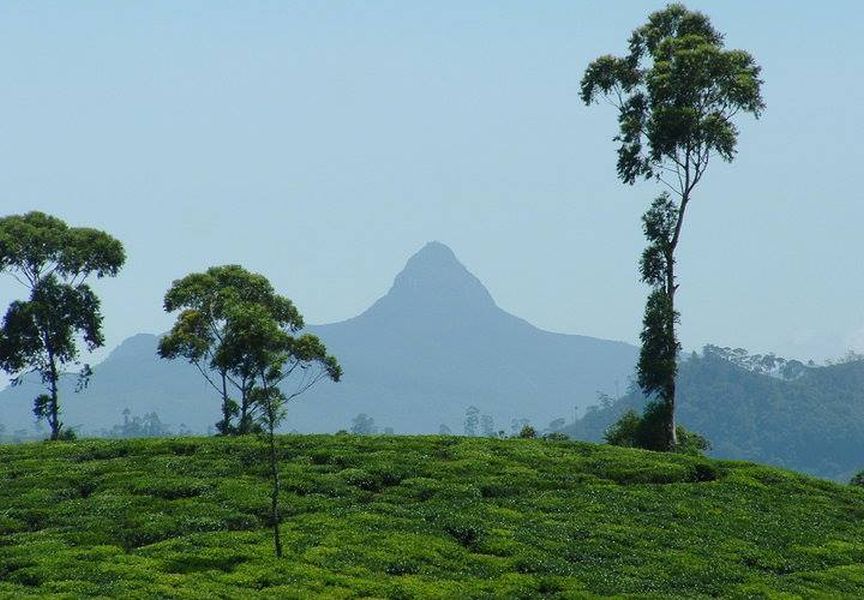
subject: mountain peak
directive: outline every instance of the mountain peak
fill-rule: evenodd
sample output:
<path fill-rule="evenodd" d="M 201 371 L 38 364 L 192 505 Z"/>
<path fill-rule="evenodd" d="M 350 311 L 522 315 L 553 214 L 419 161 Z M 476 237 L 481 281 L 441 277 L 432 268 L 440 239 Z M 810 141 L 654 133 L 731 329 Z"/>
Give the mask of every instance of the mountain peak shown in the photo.
<path fill-rule="evenodd" d="M 426 244 L 409 259 L 401 272 L 397 275 L 391 288 L 387 295 L 378 302 L 394 308 L 399 307 L 420 315 L 462 313 L 466 310 L 481 310 L 496 306 L 490 294 L 477 277 L 470 273 L 447 245 L 437 241 L 432 241 Z"/>
<path fill-rule="evenodd" d="M 402 271 L 399 275 L 415 272 L 419 274 L 431 275 L 440 274 L 450 271 L 473 277 L 457 258 L 454 252 L 446 245 L 438 241 L 429 241 L 420 250 L 410 257 Z"/>

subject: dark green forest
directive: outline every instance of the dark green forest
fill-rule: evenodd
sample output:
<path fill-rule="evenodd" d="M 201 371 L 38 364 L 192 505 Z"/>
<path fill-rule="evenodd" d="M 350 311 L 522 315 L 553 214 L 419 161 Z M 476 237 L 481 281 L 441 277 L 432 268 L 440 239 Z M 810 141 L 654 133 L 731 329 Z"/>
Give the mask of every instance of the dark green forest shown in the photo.
<path fill-rule="evenodd" d="M 678 375 L 679 419 L 684 426 L 707 437 L 712 444 L 711 454 L 718 457 L 742 459 L 768 463 L 846 482 L 862 467 L 861 449 L 864 445 L 864 430 L 859 426 L 864 420 L 864 362 L 856 357 L 827 366 L 808 366 L 793 362 L 786 376 L 753 369 L 752 362 L 730 360 L 729 354 L 708 346 L 702 353 L 690 355 L 681 365 Z M 575 438 L 602 442 L 605 431 L 628 410 L 642 411 L 647 400 L 638 388 L 634 387 L 620 399 L 607 398 L 563 431 Z"/>

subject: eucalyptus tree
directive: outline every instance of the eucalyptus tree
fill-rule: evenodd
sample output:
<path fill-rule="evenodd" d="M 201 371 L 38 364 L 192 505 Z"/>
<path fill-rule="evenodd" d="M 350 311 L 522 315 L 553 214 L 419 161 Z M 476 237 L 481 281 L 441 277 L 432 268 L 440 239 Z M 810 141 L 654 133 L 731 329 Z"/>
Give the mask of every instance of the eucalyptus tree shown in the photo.
<path fill-rule="evenodd" d="M 685 213 L 713 155 L 729 163 L 735 158 L 739 131 L 734 117 L 746 113 L 758 118 L 764 108 L 761 90 L 760 68 L 747 51 L 725 49 L 723 37 L 702 13 L 690 11 L 678 3 L 650 15 L 646 24 L 631 33 L 628 53 L 621 57 L 604 55 L 589 64 L 581 83 L 581 99 L 589 105 L 602 98 L 618 109 L 617 172 L 620 181 L 631 185 L 642 179 L 654 179 L 666 189 L 644 216 L 643 223 L 649 244 L 639 264 L 643 281 L 652 287 L 646 307 L 638 372 L 640 386 L 647 395 L 656 396 L 665 414 L 662 448 L 673 449 L 677 444 L 674 418 L 678 344 L 675 331 L 678 314 L 675 308 L 676 281 L 675 264 Z"/>
<path fill-rule="evenodd" d="M 246 303 L 234 305 L 225 330 L 223 347 L 241 349 L 244 357 L 244 368 L 254 375 L 254 384 L 249 395 L 256 409 L 256 418 L 266 439 L 268 463 L 271 482 L 271 523 L 273 530 L 275 555 L 281 558 L 283 551 L 281 543 L 279 497 L 281 489 L 275 434 L 276 429 L 285 418 L 288 404 L 323 379 L 340 381 L 342 370 L 336 358 L 328 354 L 325 346 L 317 336 L 310 334 L 294 335 L 290 328 L 285 328 L 263 305 Z"/>
<path fill-rule="evenodd" d="M 126 260 L 122 244 L 110 235 L 97 229 L 69 226 L 61 219 L 36 211 L 20 215 L 13 215 L 0 218 L 0 270 L 12 276 L 27 292 L 27 300 L 14 300 L 8 308 L 0 328 L 0 367 L 9 374 L 13 385 L 20 384 L 28 374 L 38 373 L 48 393 L 38 395 L 34 402 L 34 413 L 37 419 L 46 419 L 51 429 L 50 439 L 56 440 L 65 434 L 60 418 L 59 381 L 67 366 L 79 363 L 79 343 L 91 351 L 104 344 L 100 299 L 86 282 L 89 277 L 115 276 Z M 79 375 L 79 383 L 85 384 L 91 373 L 89 366 L 84 364 Z"/>
<path fill-rule="evenodd" d="M 221 398 L 222 419 L 215 425 L 221 434 L 247 433 L 254 429 L 253 406 L 250 394 L 256 380 L 255 365 L 250 363 L 249 353 L 255 351 L 233 344 L 226 344 L 226 335 L 232 316 L 238 313 L 240 307 L 249 304 L 257 306 L 268 313 L 280 327 L 296 331 L 303 327 L 302 317 L 290 300 L 276 293 L 269 281 L 262 275 L 250 272 L 238 265 L 213 266 L 203 273 L 193 273 L 173 282 L 164 297 L 163 305 L 166 312 L 180 311 L 170 331 L 160 339 L 157 351 L 160 357 L 167 359 L 184 358 L 196 367 L 207 383 L 215 389 Z M 232 398 L 232 392 L 239 395 L 239 403 Z"/>

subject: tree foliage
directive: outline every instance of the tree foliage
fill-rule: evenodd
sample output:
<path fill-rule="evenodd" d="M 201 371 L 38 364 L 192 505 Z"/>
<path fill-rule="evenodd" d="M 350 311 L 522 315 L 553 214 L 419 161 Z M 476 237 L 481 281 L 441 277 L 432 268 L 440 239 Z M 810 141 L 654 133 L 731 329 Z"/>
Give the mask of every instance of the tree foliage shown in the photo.
<path fill-rule="evenodd" d="M 656 179 L 669 190 L 655 199 L 643 217 L 643 230 L 648 242 L 639 264 L 642 280 L 652 287 L 645 310 L 638 378 L 645 394 L 657 394 L 667 416 L 665 448 L 673 450 L 677 442 L 674 420 L 676 368 L 678 345 L 675 329 L 678 318 L 674 301 L 678 286 L 675 271 L 675 253 L 679 243 L 686 209 L 696 185 L 701 181 L 713 154 L 728 162 L 735 156 L 739 131 L 733 119 L 741 112 L 758 118 L 765 106 L 761 94 L 760 68 L 747 51 L 725 49 L 723 37 L 702 13 L 690 11 L 676 3 L 650 15 L 646 24 L 631 33 L 627 55 L 620 57 L 605 54 L 589 64 L 581 83 L 581 99 L 589 105 L 602 98 L 618 109 L 618 148 L 617 173 L 620 180 L 631 185 L 642 179 Z"/>
<path fill-rule="evenodd" d="M 121 243 L 106 233 L 95 229 L 70 227 L 60 219 L 40 212 L 0 217 L 0 270 L 9 274 L 28 291 L 28 299 L 13 301 L 7 309 L 0 331 L 0 365 L 12 378 L 13 385 L 21 383 L 28 373 L 38 373 L 48 392 L 34 399 L 34 413 L 37 418 L 47 420 L 51 429 L 51 440 L 59 439 L 63 434 L 63 424 L 60 419 L 58 383 L 67 365 L 78 363 L 80 342 L 90 351 L 104 344 L 100 300 L 85 281 L 91 275 L 98 278 L 117 275 L 125 260 L 125 253 Z M 87 364 L 80 371 L 80 383 L 84 386 L 91 373 Z"/>
<path fill-rule="evenodd" d="M 611 445 L 627 447 L 634 447 L 661 451 L 668 450 L 666 443 L 668 435 L 665 429 L 667 425 L 668 419 L 664 412 L 669 409 L 667 404 L 660 402 L 650 402 L 641 415 L 632 409 L 627 410 L 622 416 L 605 430 L 603 437 L 604 441 Z M 708 439 L 697 433 L 688 430 L 677 424 L 676 436 L 679 442 L 673 450 L 678 453 L 694 455 L 700 455 L 710 449 L 711 445 Z"/>
<path fill-rule="evenodd" d="M 261 350 L 242 328 L 249 321 L 247 311 L 253 306 L 254 310 L 267 312 L 275 327 L 294 332 L 303 328 L 303 319 L 291 301 L 276 293 L 269 281 L 262 275 L 250 272 L 238 265 L 213 266 L 204 273 L 194 273 L 175 281 L 166 293 L 163 304 L 166 312 L 180 311 L 170 332 L 160 340 L 158 350 L 160 357 L 168 359 L 184 358 L 195 365 L 204 378 L 220 395 L 222 402 L 222 418 L 217 424 L 217 429 L 221 434 L 246 433 L 255 429 L 250 393 L 255 384 L 257 363 L 255 353 Z M 232 397 L 232 393 L 239 395 L 239 402 Z"/>

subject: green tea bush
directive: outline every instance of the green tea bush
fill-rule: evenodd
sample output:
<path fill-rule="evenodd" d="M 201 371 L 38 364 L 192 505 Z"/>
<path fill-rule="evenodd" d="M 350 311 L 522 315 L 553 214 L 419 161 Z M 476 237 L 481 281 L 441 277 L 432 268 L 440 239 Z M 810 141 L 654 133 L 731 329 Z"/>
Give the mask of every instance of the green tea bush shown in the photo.
<path fill-rule="evenodd" d="M 553 598 L 864 597 L 864 494 L 857 489 L 757 465 L 567 441 L 381 436 L 292 436 L 279 437 L 280 450 L 288 459 L 281 465 L 284 560 L 273 559 L 268 489 L 260 439 L 252 438 L 189 438 L 178 447 L 173 440 L 83 440 L 67 443 L 0 446 L 0 598 L 393 598 Z"/>

